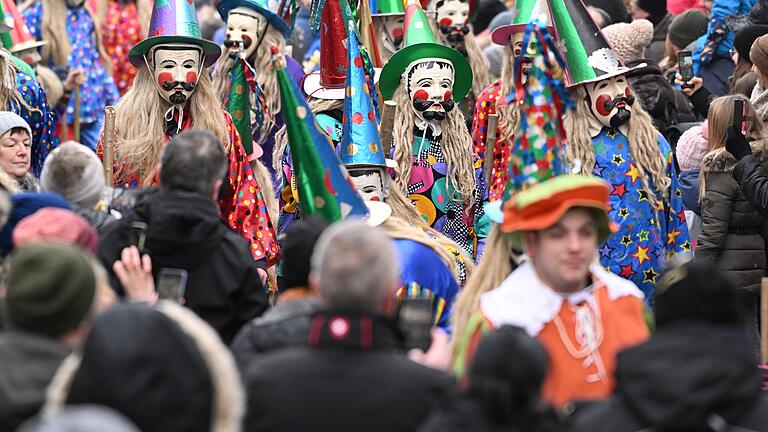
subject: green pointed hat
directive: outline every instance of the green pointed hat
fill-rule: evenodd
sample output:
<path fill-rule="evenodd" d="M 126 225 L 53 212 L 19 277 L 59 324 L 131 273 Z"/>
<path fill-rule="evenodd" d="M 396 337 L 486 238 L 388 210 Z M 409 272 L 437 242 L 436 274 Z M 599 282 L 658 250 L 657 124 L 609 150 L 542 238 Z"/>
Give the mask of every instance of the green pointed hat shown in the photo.
<path fill-rule="evenodd" d="M 500 26 L 492 31 L 491 36 L 493 43 L 504 46 L 508 45 L 510 37 L 515 33 L 521 33 L 525 30 L 529 22 L 534 19 L 538 19 L 545 24 L 549 31 L 551 31 L 551 20 L 546 0 L 517 0 L 513 9 L 512 8 L 513 17 L 510 23 L 505 25 Z"/>
<path fill-rule="evenodd" d="M 372 13 L 371 16 L 386 16 L 401 15 L 405 13 L 404 6 L 402 0 L 376 0 L 376 13 Z"/>
<path fill-rule="evenodd" d="M 471 87 L 473 77 L 472 70 L 466 58 L 458 51 L 438 43 L 423 9 L 417 1 L 410 0 L 405 12 L 405 31 L 403 47 L 393 55 L 383 67 L 379 83 L 379 88 L 385 101 L 391 99 L 395 91 L 401 83 L 401 77 L 412 63 L 421 59 L 445 59 L 453 64 L 454 70 L 453 99 L 457 101 L 463 100 Z"/>
<path fill-rule="evenodd" d="M 584 4 L 581 0 L 549 0 L 550 15 L 553 20 L 561 50 L 564 54 L 566 66 L 565 73 L 567 87 L 598 81 L 624 74 L 629 70 L 601 32 L 599 26 L 595 23 Z M 635 66 L 633 69 L 647 66 L 642 64 Z"/>

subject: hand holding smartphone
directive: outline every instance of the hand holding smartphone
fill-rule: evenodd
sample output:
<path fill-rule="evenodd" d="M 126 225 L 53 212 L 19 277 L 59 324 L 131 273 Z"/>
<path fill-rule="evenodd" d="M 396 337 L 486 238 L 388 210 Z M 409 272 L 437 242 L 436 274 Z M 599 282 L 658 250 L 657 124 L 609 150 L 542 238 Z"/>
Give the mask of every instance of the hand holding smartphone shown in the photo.
<path fill-rule="evenodd" d="M 430 297 L 412 298 L 403 300 L 399 306 L 398 315 L 400 328 L 405 336 L 405 348 L 408 350 L 415 348 L 420 349 L 425 352 L 428 350 L 431 344 L 431 330 L 433 326 L 434 316 L 434 298 Z"/>
<path fill-rule="evenodd" d="M 740 131 L 742 135 L 746 135 L 746 127 L 745 116 L 744 101 L 740 99 L 736 99 L 734 102 L 733 119 L 732 124 Z"/>
<path fill-rule="evenodd" d="M 158 297 L 161 299 L 171 300 L 183 304 L 188 275 L 187 271 L 183 269 L 171 268 L 162 268 L 158 274 L 157 289 Z"/>
<path fill-rule="evenodd" d="M 681 76 L 684 83 L 680 86 L 683 88 L 692 88 L 694 85 L 687 83 L 694 77 L 693 68 L 692 52 L 688 50 L 683 50 L 678 52 L 678 65 Z"/>

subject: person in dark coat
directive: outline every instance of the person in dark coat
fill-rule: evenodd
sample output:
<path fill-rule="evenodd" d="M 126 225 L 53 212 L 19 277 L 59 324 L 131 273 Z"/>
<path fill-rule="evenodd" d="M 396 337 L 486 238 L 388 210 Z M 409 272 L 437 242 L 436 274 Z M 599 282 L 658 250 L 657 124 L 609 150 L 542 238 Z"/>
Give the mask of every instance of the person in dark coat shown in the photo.
<path fill-rule="evenodd" d="M 750 50 L 756 39 L 763 35 L 768 34 L 768 25 L 750 25 L 738 32 L 734 38 L 734 47 L 736 51 L 736 66 L 731 81 L 731 94 L 740 93 L 750 98 L 758 78 L 752 70 L 753 64 L 750 58 Z"/>
<path fill-rule="evenodd" d="M 546 432 L 557 430 L 558 419 L 552 407 L 540 401 L 540 393 L 549 363 L 549 358 L 545 349 L 537 340 L 532 338 L 521 328 L 505 325 L 482 337 L 469 369 L 467 388 L 460 397 L 431 416 L 418 432 Z"/>
<path fill-rule="evenodd" d="M 588 0 L 584 2 L 587 6 L 598 8 L 605 12 L 610 17 L 610 21 L 606 25 L 622 22 L 629 22 L 629 14 L 626 6 L 623 0 Z"/>
<path fill-rule="evenodd" d="M 309 281 L 310 261 L 315 244 L 329 223 L 317 216 L 310 216 L 299 220 L 289 226 L 280 240 L 282 276 L 279 281 L 280 293 L 276 304 L 262 315 L 245 325 L 238 333 L 230 346 L 241 370 L 261 353 L 284 347 L 306 344 L 312 316 L 320 306 L 315 292 L 309 289 Z"/>
<path fill-rule="evenodd" d="M 653 35 L 651 43 L 645 49 L 644 57 L 651 59 L 658 63 L 665 57 L 667 33 L 674 17 L 667 9 L 667 0 L 632 0 L 631 16 L 632 20 L 645 19 L 651 22 L 653 26 Z"/>
<path fill-rule="evenodd" d="M 143 237 L 144 252 L 150 255 L 155 279 L 163 268 L 182 269 L 188 273 L 184 303 L 214 328 L 225 342 L 229 343 L 239 329 L 247 322 L 263 313 L 267 306 L 267 298 L 259 271 L 261 263 L 253 260 L 247 242 L 237 233 L 231 230 L 220 219 L 218 207 L 213 197 L 217 196 L 226 167 L 226 158 L 215 136 L 206 131 L 196 130 L 179 134 L 166 145 L 162 154 L 160 174 L 160 190 L 148 192 L 138 199 L 132 213 L 105 228 L 100 244 L 99 257 L 103 265 L 114 277 L 113 264 L 119 259 L 123 249 Z M 123 296 L 123 290 L 118 281 L 112 276 L 113 287 Z M 136 223 L 146 223 L 146 230 L 142 235 L 136 228 Z"/>
<path fill-rule="evenodd" d="M 393 316 L 396 306 L 395 292 L 399 284 L 399 273 L 394 249 L 388 237 L 382 232 L 357 221 L 347 221 L 330 226 L 318 240 L 312 259 L 310 285 L 318 290 L 324 309 L 313 316 L 307 346 L 282 349 L 261 355 L 248 366 L 243 375 L 248 395 L 248 403 L 244 432 L 268 431 L 277 432 L 321 430 L 340 432 L 403 432 L 416 430 L 434 409 L 447 403 L 454 382 L 448 375 L 413 362 L 402 355 L 403 341 Z"/>
<path fill-rule="evenodd" d="M 93 269 L 88 257 L 74 245 L 42 243 L 19 248 L 13 256 L 13 262 L 7 277 L 7 290 L 3 308 L 3 316 L 8 328 L 0 333 L 0 431 L 14 431 L 24 421 L 36 415 L 43 405 L 47 388 L 61 363 L 72 350 L 78 348 L 85 340 L 90 323 L 96 289 L 96 281 Z"/>
<path fill-rule="evenodd" d="M 655 301 L 656 332 L 646 343 L 619 353 L 618 358 L 616 392 L 609 400 L 580 405 L 572 416 L 571 432 L 695 431 L 700 432 L 729 431 L 768 431 L 768 397 L 761 390 L 761 378 L 741 328 L 743 310 L 737 291 L 721 271 L 705 263 L 692 262 L 667 271 L 657 286 Z"/>
<path fill-rule="evenodd" d="M 726 142 L 726 150 L 738 161 L 733 170 L 732 175 L 734 179 L 738 184 L 746 199 L 751 203 L 754 208 L 764 216 L 768 216 L 768 177 L 767 172 L 758 156 L 753 155 L 748 139 L 742 135 L 731 131 Z"/>

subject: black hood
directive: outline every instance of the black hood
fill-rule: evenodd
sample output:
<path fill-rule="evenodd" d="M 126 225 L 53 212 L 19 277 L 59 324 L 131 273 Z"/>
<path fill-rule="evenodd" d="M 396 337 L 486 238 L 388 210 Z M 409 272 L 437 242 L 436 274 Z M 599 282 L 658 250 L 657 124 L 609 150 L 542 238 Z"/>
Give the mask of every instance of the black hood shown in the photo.
<path fill-rule="evenodd" d="M 142 196 L 134 208 L 136 218 L 147 223 L 146 240 L 146 248 L 153 258 L 153 268 L 171 267 L 176 268 L 193 269 L 208 259 L 218 247 L 227 229 L 220 217 L 218 207 L 212 198 L 199 194 L 187 192 L 169 192 L 160 191 Z"/>
<path fill-rule="evenodd" d="M 737 420 L 755 404 L 759 398 L 761 382 L 754 358 L 746 348 L 746 342 L 739 330 L 696 323 L 679 323 L 660 330 L 647 343 L 625 351 L 618 355 L 616 392 L 637 418 L 659 430 L 686 430 L 695 431 L 710 430 L 705 426 L 711 414 L 715 413 L 730 423 Z"/>
<path fill-rule="evenodd" d="M 637 69 L 633 69 L 625 73 L 625 76 L 628 78 L 640 77 L 646 75 L 657 75 L 662 76 L 662 72 L 660 67 L 656 61 L 648 59 L 639 59 L 626 62 L 625 66 L 629 68 L 633 68 L 641 64 L 645 64 L 645 66 Z"/>

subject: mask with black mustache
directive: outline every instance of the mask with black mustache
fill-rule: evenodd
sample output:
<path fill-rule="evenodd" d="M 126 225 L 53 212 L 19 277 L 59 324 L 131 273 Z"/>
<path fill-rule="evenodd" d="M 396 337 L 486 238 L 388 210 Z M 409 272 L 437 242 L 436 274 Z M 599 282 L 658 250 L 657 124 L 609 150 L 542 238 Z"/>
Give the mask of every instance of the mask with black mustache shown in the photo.
<path fill-rule="evenodd" d="M 223 41 L 224 46 L 230 49 L 229 57 L 233 59 L 237 59 L 239 51 L 245 52 L 253 43 L 251 39 L 248 35 L 243 35 L 243 41 L 238 41 L 227 39 Z"/>
<path fill-rule="evenodd" d="M 437 103 L 431 100 L 413 99 L 413 103 L 414 109 L 422 113 L 423 118 L 428 121 L 441 121 L 445 120 L 447 113 L 454 109 L 456 103 L 452 100 L 448 100 Z M 436 105 L 440 105 L 443 109 L 443 111 L 430 111 L 429 109 Z"/>
<path fill-rule="evenodd" d="M 613 115 L 610 120 L 610 125 L 612 129 L 617 129 L 628 122 L 631 116 L 631 112 L 624 107 L 620 107 L 615 115 Z M 622 102 L 631 107 L 635 101 L 635 96 L 629 96 L 627 97 L 618 97 L 609 101 L 604 104 L 605 109 L 609 111 L 613 110 L 618 103 Z"/>
<path fill-rule="evenodd" d="M 180 86 L 186 91 L 190 92 L 194 91 L 196 87 L 196 83 L 189 83 L 181 81 L 167 81 L 162 84 L 162 89 L 166 91 L 171 91 Z M 179 105 L 183 104 L 187 101 L 187 96 L 182 93 L 176 92 L 169 96 L 169 100 L 172 104 Z"/>

